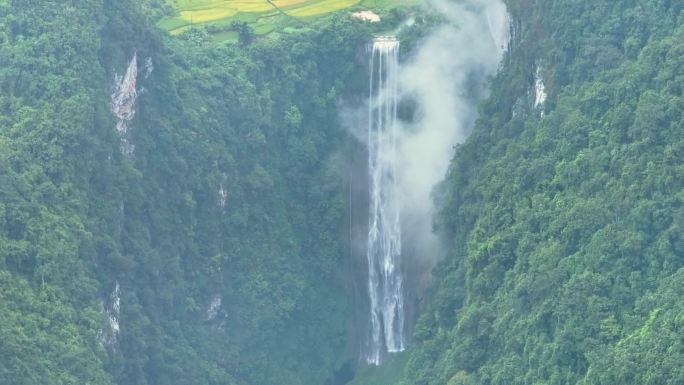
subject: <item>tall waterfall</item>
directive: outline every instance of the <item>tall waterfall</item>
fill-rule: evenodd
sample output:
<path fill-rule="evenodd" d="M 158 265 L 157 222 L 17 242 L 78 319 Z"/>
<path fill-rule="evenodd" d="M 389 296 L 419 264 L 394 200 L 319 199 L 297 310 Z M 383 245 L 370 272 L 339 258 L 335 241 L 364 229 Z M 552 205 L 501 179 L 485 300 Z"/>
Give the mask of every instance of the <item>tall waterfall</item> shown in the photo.
<path fill-rule="evenodd" d="M 405 321 L 405 292 L 402 264 L 400 215 L 396 177 L 397 108 L 398 94 L 398 61 L 399 41 L 392 37 L 375 38 L 370 48 L 370 80 L 368 126 L 369 221 L 367 249 L 370 307 L 370 336 L 365 357 L 367 363 L 378 365 L 386 354 L 403 351 L 405 347 L 404 325 Z"/>

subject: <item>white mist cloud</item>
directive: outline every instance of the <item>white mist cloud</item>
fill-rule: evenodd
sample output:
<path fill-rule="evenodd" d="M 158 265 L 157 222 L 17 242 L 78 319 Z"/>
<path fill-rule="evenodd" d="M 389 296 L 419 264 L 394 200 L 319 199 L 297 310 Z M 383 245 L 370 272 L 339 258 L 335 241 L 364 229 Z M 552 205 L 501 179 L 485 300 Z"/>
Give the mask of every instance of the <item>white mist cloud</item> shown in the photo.
<path fill-rule="evenodd" d="M 477 117 L 477 103 L 486 94 L 487 80 L 496 73 L 508 42 L 508 17 L 505 6 L 500 0 L 428 0 L 429 13 L 440 12 L 448 22 L 436 28 L 418 44 L 408 60 L 400 64 L 398 84 L 399 97 L 403 105 L 416 107 L 411 122 L 398 121 L 395 151 L 383 153 L 394 161 L 396 190 L 392 189 L 390 200 L 396 191 L 401 214 L 401 249 L 408 299 L 404 302 L 407 321 L 411 322 L 414 311 L 413 307 L 429 280 L 431 269 L 443 255 L 443 249 L 431 228 L 436 209 L 431 193 L 436 184 L 444 179 L 454 152 L 454 147 L 466 139 Z M 368 199 L 368 176 L 362 155 L 353 149 L 349 155 L 349 219 L 352 254 L 365 262 L 368 242 L 364 221 L 368 223 L 368 213 L 362 203 Z M 365 106 L 340 107 L 340 119 L 360 144 L 368 145 L 369 103 L 382 103 L 390 90 L 384 90 L 368 100 Z M 369 322 L 367 314 L 363 313 L 362 322 Z M 410 27 L 414 20 L 410 20 L 403 27 Z"/>
<path fill-rule="evenodd" d="M 400 87 L 403 99 L 409 98 L 415 102 L 417 109 L 414 121 L 401 127 L 401 136 L 398 142 L 398 180 L 401 199 L 403 232 L 421 256 L 438 254 L 439 249 L 431 227 L 435 209 L 431 194 L 433 187 L 445 177 L 455 146 L 465 140 L 474 122 L 477 112 L 477 101 L 474 94 L 482 94 L 486 85 L 486 79 L 497 72 L 508 38 L 508 17 L 504 3 L 497 0 L 477 0 L 454 2 L 443 0 L 430 1 L 430 6 L 445 16 L 448 22 L 431 33 L 419 46 L 414 56 L 401 66 Z"/>
<path fill-rule="evenodd" d="M 412 102 L 416 109 L 413 122 L 399 122 L 396 155 L 396 173 L 402 220 L 402 248 L 407 257 L 407 268 L 421 276 L 429 272 L 433 262 L 441 257 L 442 249 L 432 230 L 435 206 L 431 193 L 435 185 L 444 179 L 456 145 L 463 142 L 467 137 L 477 116 L 477 103 L 486 93 L 487 79 L 496 73 L 509 39 L 509 18 L 504 4 L 499 0 L 428 0 L 426 12 L 442 14 L 447 22 L 433 31 L 419 43 L 411 57 L 400 65 L 399 74 L 400 100 Z M 340 106 L 340 119 L 360 143 L 367 144 L 368 104 L 361 108 Z M 361 256 L 366 244 L 362 236 L 354 236 L 354 247 Z M 356 188 L 367 180 L 367 176 L 355 175 L 352 182 Z M 415 20 L 411 19 L 401 27 L 410 27 Z M 352 170 L 359 165 L 351 165 Z"/>

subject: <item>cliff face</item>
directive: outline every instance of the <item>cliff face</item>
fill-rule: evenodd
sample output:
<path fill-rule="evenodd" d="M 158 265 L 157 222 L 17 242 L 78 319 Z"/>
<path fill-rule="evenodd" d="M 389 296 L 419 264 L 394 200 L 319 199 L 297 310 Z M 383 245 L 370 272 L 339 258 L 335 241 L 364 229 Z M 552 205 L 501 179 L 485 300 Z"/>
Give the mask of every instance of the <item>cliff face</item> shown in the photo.
<path fill-rule="evenodd" d="M 136 2 L 0 2 L 0 60 L 5 64 L 0 72 L 0 179 L 0 297 L 1 383 L 16 384 L 225 384 L 322 383 L 346 359 L 347 321 L 351 319 L 346 290 L 345 245 L 339 236 L 345 226 L 343 187 L 334 156 L 346 137 L 337 124 L 336 102 L 342 97 L 365 91 L 365 76 L 358 82 L 354 50 L 368 35 L 366 27 L 343 17 L 326 21 L 317 32 L 279 38 L 265 38 L 246 46 L 213 44 L 201 28 L 179 39 L 168 38 L 149 24 Z"/>
<path fill-rule="evenodd" d="M 514 41 L 500 73 L 493 81 L 493 91 L 469 140 L 458 148 L 448 176 L 440 190 L 439 231 L 450 241 L 448 258 L 437 268 L 431 304 L 416 327 L 416 345 L 410 354 L 405 384 L 602 384 L 677 383 L 683 381 L 676 363 L 683 357 L 675 336 L 680 327 L 675 315 L 683 304 L 676 288 L 684 267 L 682 230 L 684 175 L 680 160 L 684 149 L 682 84 L 682 5 L 666 1 L 533 2 L 508 0 L 513 19 Z"/>

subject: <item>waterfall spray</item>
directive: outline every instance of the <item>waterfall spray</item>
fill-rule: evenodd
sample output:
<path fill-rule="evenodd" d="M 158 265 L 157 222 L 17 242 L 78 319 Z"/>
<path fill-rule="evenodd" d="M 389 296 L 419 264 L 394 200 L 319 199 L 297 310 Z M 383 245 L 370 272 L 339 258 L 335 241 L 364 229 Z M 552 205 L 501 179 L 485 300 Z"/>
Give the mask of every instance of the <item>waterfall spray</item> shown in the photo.
<path fill-rule="evenodd" d="M 370 48 L 370 81 L 368 123 L 369 212 L 369 223 L 367 247 L 367 255 L 369 279 L 370 315 L 370 336 L 365 358 L 368 363 L 378 365 L 385 354 L 403 351 L 405 347 L 404 325 L 405 321 L 404 299 L 405 300 L 403 271 L 402 267 L 400 214 L 396 178 L 397 107 L 398 97 L 398 59 L 399 41 L 392 37 L 381 37 L 374 39 Z"/>
<path fill-rule="evenodd" d="M 444 255 L 443 245 L 432 231 L 435 203 L 431 194 L 434 186 L 444 178 L 456 144 L 463 142 L 472 128 L 477 117 L 477 102 L 486 96 L 488 81 L 500 67 L 501 59 L 512 46 L 510 40 L 513 32 L 505 5 L 499 0 L 471 0 L 455 2 L 446 0 L 429 0 L 428 2 L 447 22 L 434 28 L 400 67 L 398 60 L 399 42 L 395 37 L 378 37 L 368 47 L 370 73 L 367 123 L 357 121 L 358 111 L 349 120 L 349 126 L 357 137 L 367 144 L 368 158 L 367 171 L 368 222 L 355 224 L 364 231 L 354 244 L 360 255 L 365 254 L 368 272 L 368 304 L 364 308 L 364 329 L 360 358 L 364 363 L 379 365 L 393 353 L 406 349 L 412 326 L 415 300 L 425 288 L 435 263 Z M 397 115 L 398 100 L 413 101 L 410 119 L 398 120 Z M 367 132 L 359 132 L 358 127 L 367 127 Z"/>

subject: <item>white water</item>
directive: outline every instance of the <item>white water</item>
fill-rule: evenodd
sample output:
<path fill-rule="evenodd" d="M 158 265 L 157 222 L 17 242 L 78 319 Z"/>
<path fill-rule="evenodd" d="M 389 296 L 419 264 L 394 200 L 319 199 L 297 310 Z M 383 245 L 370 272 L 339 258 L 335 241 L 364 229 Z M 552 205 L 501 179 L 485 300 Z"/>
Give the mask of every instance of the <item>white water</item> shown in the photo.
<path fill-rule="evenodd" d="M 228 191 L 224 188 L 223 183 L 222 184 L 221 182 L 219 192 L 218 190 L 219 205 L 221 208 L 225 208 L 228 196 Z"/>
<path fill-rule="evenodd" d="M 534 108 L 542 108 L 547 98 L 546 88 L 544 82 L 542 75 L 542 71 L 541 67 L 537 67 L 535 74 L 535 95 Z M 545 112 L 543 110 L 539 113 L 543 116 Z"/>
<path fill-rule="evenodd" d="M 397 107 L 398 97 L 398 61 L 399 41 L 391 37 L 381 37 L 374 40 L 370 48 L 370 81 L 368 127 L 369 210 L 369 225 L 367 247 L 367 255 L 369 278 L 370 316 L 370 337 L 365 357 L 367 363 L 379 365 L 386 354 L 403 351 L 405 347 L 404 325 L 405 321 L 404 303 L 405 299 L 402 265 L 400 217 L 396 176 Z"/>
<path fill-rule="evenodd" d="M 413 54 L 400 66 L 397 61 L 399 42 L 393 38 L 378 38 L 369 46 L 370 82 L 368 123 L 358 122 L 358 111 L 353 111 L 344 121 L 359 140 L 368 144 L 369 212 L 367 242 L 361 245 L 366 253 L 368 270 L 369 316 L 360 358 L 364 363 L 379 365 L 392 353 L 406 349 L 412 323 L 411 312 L 412 298 L 423 290 L 430 277 L 432 266 L 445 254 L 441 242 L 432 231 L 435 211 L 433 187 L 443 180 L 454 152 L 454 146 L 466 139 L 477 118 L 477 101 L 487 96 L 489 79 L 495 75 L 506 52 L 513 47 L 512 40 L 515 33 L 505 6 L 500 0 L 473 0 L 455 2 L 446 0 L 428 0 L 428 4 L 448 21 L 436 28 L 420 42 Z M 397 100 L 412 100 L 412 119 L 404 121 L 397 119 Z M 408 22 L 403 28 L 411 28 Z"/>

